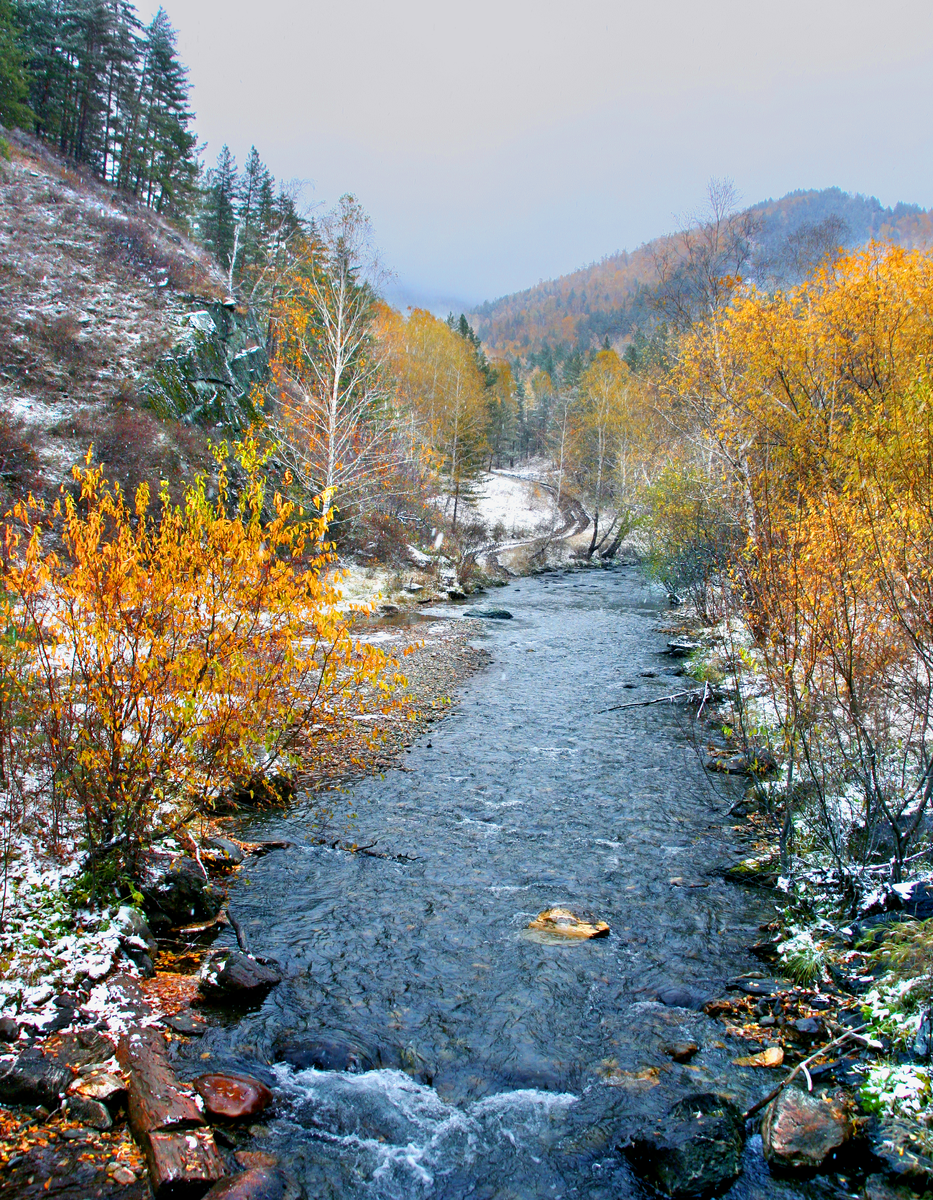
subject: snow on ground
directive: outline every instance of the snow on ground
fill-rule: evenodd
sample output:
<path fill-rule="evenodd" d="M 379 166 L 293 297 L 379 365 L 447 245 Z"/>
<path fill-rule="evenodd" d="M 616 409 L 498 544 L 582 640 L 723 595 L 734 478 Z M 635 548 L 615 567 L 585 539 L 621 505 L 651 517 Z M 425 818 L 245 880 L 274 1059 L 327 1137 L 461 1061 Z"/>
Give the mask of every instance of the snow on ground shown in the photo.
<path fill-rule="evenodd" d="M 491 531 L 501 535 L 498 540 L 526 538 L 546 535 L 561 523 L 557 507 L 555 490 L 544 482 L 542 476 L 547 465 L 542 459 L 524 464 L 520 470 L 499 470 L 484 474 L 479 482 L 477 499 L 467 506 L 469 514 L 480 521 Z"/>

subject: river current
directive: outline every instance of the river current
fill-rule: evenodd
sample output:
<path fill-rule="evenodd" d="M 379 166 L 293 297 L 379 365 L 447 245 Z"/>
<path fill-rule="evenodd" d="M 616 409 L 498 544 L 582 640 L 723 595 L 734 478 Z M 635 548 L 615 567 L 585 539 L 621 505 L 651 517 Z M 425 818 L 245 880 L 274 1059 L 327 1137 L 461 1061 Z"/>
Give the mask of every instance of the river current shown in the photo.
<path fill-rule="evenodd" d="M 604 711 L 615 705 L 666 695 L 683 687 L 656 621 L 663 601 L 632 568 L 548 575 L 514 582 L 493 596 L 515 619 L 487 622 L 478 638 L 493 662 L 466 684 L 454 710 L 404 754 L 402 768 L 355 784 L 346 800 L 356 814 L 353 838 L 391 857 L 356 856 L 312 844 L 318 816 L 310 800 L 246 820 L 238 832 L 249 839 L 288 839 L 293 846 L 249 862 L 232 883 L 230 901 L 256 951 L 277 959 L 286 978 L 258 1009 L 190 1044 L 191 1069 L 246 1069 L 275 1085 L 278 1103 L 262 1144 L 277 1154 L 309 1198 L 445 1198 L 628 1197 L 642 1194 L 617 1146 L 620 1136 L 682 1096 L 715 1089 L 753 1103 L 774 1081 L 730 1065 L 745 1049 L 698 1009 L 704 997 L 721 995 L 728 979 L 761 966 L 746 953 L 775 908 L 764 893 L 727 884 L 715 872 L 736 859 L 736 835 L 727 812 L 737 793 L 727 781 L 713 787 L 702 771 L 688 712 L 668 704 Z M 556 905 L 606 920 L 609 937 L 565 945 L 532 939 L 525 927 L 538 912 Z M 317 1035 L 359 1051 L 357 1071 L 323 1071 L 284 1063 L 283 1048 Z M 752 1141 L 736 1197 L 783 1195 L 785 1189 L 768 1178 Z M 674 1062 L 670 1048 L 694 1041 L 700 1049 L 689 1063 Z M 657 1001 L 679 988 L 695 1008 Z"/>

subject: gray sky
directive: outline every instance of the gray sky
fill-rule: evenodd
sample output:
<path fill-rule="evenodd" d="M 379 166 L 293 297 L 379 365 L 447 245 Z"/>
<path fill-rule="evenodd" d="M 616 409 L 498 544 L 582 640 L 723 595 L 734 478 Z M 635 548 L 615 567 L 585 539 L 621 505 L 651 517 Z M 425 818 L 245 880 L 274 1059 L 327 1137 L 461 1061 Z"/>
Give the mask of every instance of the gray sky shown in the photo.
<path fill-rule="evenodd" d="M 575 0 L 479 0 L 454 5 L 436 0 L 336 0 L 317 4 L 286 0 L 164 0 L 190 74 L 197 129 L 210 163 L 225 140 L 242 164 L 252 142 L 277 178 L 307 178 L 310 200 L 327 208 L 344 192 L 353 192 L 370 214 L 386 266 L 396 274 L 396 301 L 458 308 L 529 286 L 670 230 L 678 216 L 701 203 L 709 176 L 731 176 L 747 204 L 800 187 L 834 186 L 876 195 L 887 205 L 902 200 L 933 208 L 933 4 L 928 0 L 742 0 Z M 139 8 L 147 18 L 157 5 L 144 1 Z"/>

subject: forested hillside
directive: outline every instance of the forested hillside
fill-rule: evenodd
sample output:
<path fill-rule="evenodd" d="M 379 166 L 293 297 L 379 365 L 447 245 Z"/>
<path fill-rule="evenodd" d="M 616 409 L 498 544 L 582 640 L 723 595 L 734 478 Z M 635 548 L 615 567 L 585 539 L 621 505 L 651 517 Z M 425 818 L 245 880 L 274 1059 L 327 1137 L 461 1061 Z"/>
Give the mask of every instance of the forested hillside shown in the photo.
<path fill-rule="evenodd" d="M 618 348 L 649 329 L 657 314 L 656 295 L 672 251 L 671 243 L 683 235 L 674 234 L 646 244 L 632 252 L 620 251 L 570 274 L 482 305 L 472 316 L 478 332 L 492 353 L 526 359 L 531 355 L 538 364 L 550 370 L 549 351 L 560 360 L 570 352 L 595 349 L 607 339 Z M 778 200 L 765 200 L 745 210 L 751 240 L 744 275 L 757 283 L 798 284 L 828 247 L 856 248 L 876 238 L 909 248 L 933 243 L 933 212 L 908 203 L 886 208 L 876 199 L 829 188 L 821 190 L 797 190 Z"/>

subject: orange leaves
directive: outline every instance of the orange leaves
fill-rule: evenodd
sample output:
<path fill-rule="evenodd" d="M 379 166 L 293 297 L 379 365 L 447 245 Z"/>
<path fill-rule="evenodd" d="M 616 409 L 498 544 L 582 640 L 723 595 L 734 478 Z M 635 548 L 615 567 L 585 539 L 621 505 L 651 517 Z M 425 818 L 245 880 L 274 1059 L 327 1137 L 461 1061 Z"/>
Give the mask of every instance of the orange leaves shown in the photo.
<path fill-rule="evenodd" d="M 189 487 L 182 506 L 173 507 L 164 495 L 155 514 L 143 487 L 131 508 L 96 466 L 75 469 L 76 496 L 66 492 L 50 514 L 32 499 L 17 506 L 6 524 L 3 617 L 13 635 L 3 644 L 0 661 L 7 693 L 16 697 L 16 712 L 6 714 L 19 774 L 33 773 L 57 800 L 62 820 L 79 821 L 90 847 L 118 847 L 124 866 L 131 871 L 146 830 L 157 820 L 171 821 L 179 806 L 207 804 L 240 780 L 292 771 L 312 758 L 323 770 L 358 712 L 391 706 L 392 680 L 385 677 L 389 661 L 376 649 L 353 642 L 333 588 L 322 575 L 331 562 L 326 507 L 310 520 L 279 496 L 267 499 L 261 474 L 264 454 L 251 436 L 236 451 L 245 482 L 234 500 L 226 463 L 221 464 L 217 497 L 209 499 L 204 478 Z M 62 548 L 58 555 L 42 548 L 53 526 Z"/>

